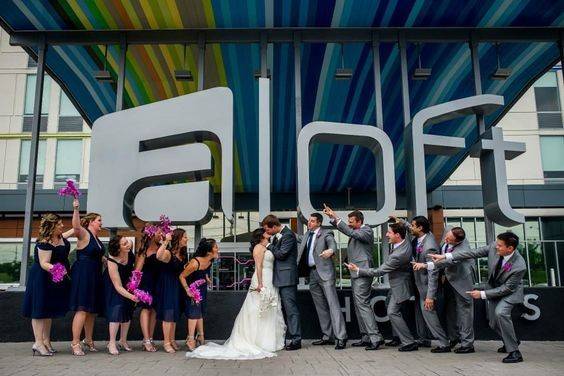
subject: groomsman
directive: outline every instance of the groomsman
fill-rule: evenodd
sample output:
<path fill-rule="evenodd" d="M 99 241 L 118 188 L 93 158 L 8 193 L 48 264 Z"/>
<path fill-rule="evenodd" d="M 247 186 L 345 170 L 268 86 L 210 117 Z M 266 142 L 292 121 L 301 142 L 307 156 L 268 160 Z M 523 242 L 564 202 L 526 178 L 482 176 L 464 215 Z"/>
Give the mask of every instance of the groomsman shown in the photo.
<path fill-rule="evenodd" d="M 466 292 L 473 298 L 487 300 L 489 325 L 502 337 L 503 345 L 497 350 L 501 353 L 509 353 L 502 361 L 506 363 L 513 363 L 522 362 L 523 358 L 518 348 L 519 344 L 514 328 L 511 315 L 514 306 L 522 303 L 524 299 L 522 279 L 526 271 L 526 262 L 517 250 L 519 240 L 518 236 L 510 232 L 498 234 L 496 242 L 489 245 L 476 249 L 441 255 L 432 255 L 431 257 L 435 262 L 446 259 L 455 261 L 472 258 L 488 257 L 489 276 L 486 289 L 482 291 L 474 290 Z"/>
<path fill-rule="evenodd" d="M 374 244 L 374 237 L 373 230 L 368 226 L 363 224 L 364 218 L 362 211 L 355 210 L 348 214 L 348 224 L 338 217 L 331 208 L 325 206 L 324 212 L 331 220 L 331 222 L 340 232 L 349 237 L 347 252 L 348 261 L 367 269 L 372 266 L 373 258 L 372 251 Z M 362 337 L 360 341 L 352 344 L 355 347 L 365 347 L 365 350 L 376 350 L 385 343 L 382 336 L 379 332 L 374 312 L 370 304 L 371 287 L 373 278 L 369 276 L 351 276 L 351 284 L 356 315 Z"/>
<path fill-rule="evenodd" d="M 405 239 L 406 235 L 406 228 L 402 225 L 398 223 L 390 224 L 386 235 L 392 247 L 389 252 L 389 255 L 385 262 L 377 268 L 372 268 L 360 267 L 353 263 L 345 264 L 350 271 L 352 278 L 373 278 L 389 274 L 389 281 L 391 292 L 388 303 L 387 312 L 394 332 L 400 339 L 402 345 L 398 350 L 404 352 L 418 350 L 418 345 L 405 321 L 402 316 L 401 311 L 402 305 L 409 300 L 412 295 L 412 279 L 411 265 L 412 251 L 410 242 Z"/>
<path fill-rule="evenodd" d="M 474 353 L 474 332 L 473 325 L 474 311 L 473 300 L 466 292 L 473 289 L 474 281 L 474 260 L 470 259 L 456 261 L 451 259 L 441 261 L 436 264 L 431 261 L 414 264 L 414 270 L 424 270 L 433 271 L 436 267 L 439 271 L 439 278 L 435 280 L 443 291 L 446 308 L 447 327 L 451 346 L 455 346 L 458 341 L 462 345 L 453 351 L 459 354 Z M 444 243 L 441 247 L 441 254 L 465 252 L 471 248 L 466 238 L 465 231 L 460 227 L 455 227 L 446 232 Z"/>
<path fill-rule="evenodd" d="M 313 342 L 312 345 L 322 345 L 333 344 L 333 338 L 337 339 L 335 349 L 340 350 L 346 347 L 347 336 L 345 323 L 338 298 L 335 281 L 335 270 L 333 259 L 337 246 L 334 237 L 333 231 L 321 228 L 323 217 L 318 213 L 312 213 L 307 222 L 308 231 L 303 237 L 298 250 L 299 268 L 300 276 L 307 276 L 309 280 L 309 287 L 317 313 L 323 335 L 322 339 Z"/>
<path fill-rule="evenodd" d="M 430 351 L 434 353 L 446 353 L 451 351 L 449 340 L 445 332 L 440 323 L 435 307 L 437 287 L 438 269 L 432 270 L 420 269 L 414 272 L 414 276 L 415 284 L 417 289 L 415 310 L 417 330 L 420 340 L 428 340 L 427 329 L 439 341 L 439 345 Z M 430 254 L 436 254 L 439 248 L 435 240 L 434 236 L 430 231 L 430 223 L 426 217 L 422 216 L 417 216 L 413 218 L 409 227 L 413 237 L 412 244 L 412 255 L 415 263 L 424 263 Z"/>

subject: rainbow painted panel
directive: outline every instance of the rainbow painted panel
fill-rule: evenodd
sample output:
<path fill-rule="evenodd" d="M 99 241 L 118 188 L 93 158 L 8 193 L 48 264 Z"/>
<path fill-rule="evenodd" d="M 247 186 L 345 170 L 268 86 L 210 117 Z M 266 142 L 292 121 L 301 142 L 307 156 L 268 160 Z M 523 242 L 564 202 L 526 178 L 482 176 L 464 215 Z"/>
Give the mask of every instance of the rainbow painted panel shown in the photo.
<path fill-rule="evenodd" d="M 503 1 L 457 0 L 410 1 L 334 0 L 259 0 L 245 1 L 161 0 L 50 1 L 44 0 L 18 1 L 3 1 L 0 17 L 9 30 L 88 30 L 133 29 L 304 27 L 436 27 L 459 26 L 488 27 L 517 26 L 563 26 L 562 1 L 544 0 Z M 333 44 L 303 44 L 302 49 L 302 96 L 303 124 L 316 120 L 322 120 L 374 125 L 375 121 L 371 49 L 370 44 L 357 43 L 344 45 L 344 65 L 355 72 L 351 80 L 337 81 L 332 78 L 341 64 L 341 46 Z M 205 87 L 228 86 L 234 92 L 235 154 L 235 192 L 256 192 L 258 188 L 258 88 L 252 73 L 260 67 L 258 45 L 216 44 L 206 47 Z M 177 82 L 173 76 L 174 69 L 185 68 L 196 72 L 197 49 L 190 45 L 184 59 L 182 45 L 129 46 L 127 57 L 124 105 L 128 108 L 194 92 L 198 82 Z M 295 190 L 296 178 L 293 49 L 288 43 L 274 45 L 269 67 L 273 81 L 273 192 L 291 192 Z M 92 73 L 104 66 L 104 46 L 56 46 L 48 49 L 47 67 L 65 86 L 69 94 L 78 104 L 81 112 L 90 123 L 115 109 L 116 85 L 95 81 Z M 424 44 L 420 47 L 423 66 L 433 68 L 433 75 L 426 81 L 410 81 L 410 103 L 412 116 L 421 108 L 474 94 L 469 49 L 465 44 Z M 492 44 L 482 44 L 479 51 L 484 92 L 503 95 L 507 104 L 514 102 L 533 81 L 557 61 L 559 54 L 556 44 L 542 43 L 517 44 L 501 44 L 500 53 L 502 65 L 514 71 L 506 81 L 494 81 L 489 78 L 495 67 L 495 52 Z M 375 190 L 375 175 L 372 154 L 361 148 L 335 145 L 317 145 L 312 148 L 311 163 L 312 192 L 341 192 L 350 186 L 354 192 Z M 405 187 L 403 144 L 403 127 L 398 49 L 394 44 L 386 43 L 381 45 L 381 55 L 384 125 L 395 146 L 397 188 L 402 191 Z M 439 187 L 468 153 L 463 152 L 451 157 L 427 156 L 428 190 Z M 465 137 L 469 145 L 477 140 L 476 119 L 469 118 L 433 125 L 433 132 Z M 111 46 L 108 50 L 107 68 L 116 77 L 119 47 Z M 409 73 L 417 67 L 417 48 L 410 44 L 407 50 Z M 486 118 L 487 126 L 495 125 L 499 112 Z M 211 181 L 219 192 L 219 179 Z"/>

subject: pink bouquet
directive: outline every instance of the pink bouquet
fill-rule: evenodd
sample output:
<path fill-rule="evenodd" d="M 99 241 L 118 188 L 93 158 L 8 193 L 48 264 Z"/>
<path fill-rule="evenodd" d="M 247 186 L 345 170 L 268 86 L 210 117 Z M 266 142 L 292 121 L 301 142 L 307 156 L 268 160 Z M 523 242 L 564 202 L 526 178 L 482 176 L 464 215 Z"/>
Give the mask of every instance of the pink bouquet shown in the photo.
<path fill-rule="evenodd" d="M 126 286 L 127 290 L 131 292 L 133 292 L 138 289 L 138 287 L 141 281 L 142 276 L 142 272 L 137 270 L 133 270 L 130 278 Z"/>
<path fill-rule="evenodd" d="M 192 298 L 196 304 L 198 304 L 202 301 L 202 297 L 200 291 L 198 287 L 206 283 L 206 279 L 199 279 L 189 285 L 189 290 L 192 294 Z"/>
<path fill-rule="evenodd" d="M 136 288 L 133 292 L 133 293 L 137 298 L 140 302 L 150 305 L 152 304 L 152 300 L 153 300 L 152 296 L 147 292 L 143 290 L 137 289 Z"/>
<path fill-rule="evenodd" d="M 168 234 L 172 232 L 171 223 L 170 219 L 165 215 L 163 214 L 159 217 L 160 223 L 156 225 L 146 225 L 143 231 L 144 233 L 150 237 L 152 237 L 160 230 L 164 235 Z"/>
<path fill-rule="evenodd" d="M 55 263 L 51 269 L 48 271 L 50 272 L 52 281 L 56 283 L 60 283 L 64 278 L 64 276 L 68 274 L 64 265 L 60 263 Z"/>
<path fill-rule="evenodd" d="M 66 182 L 66 186 L 59 189 L 58 191 L 58 195 L 63 196 L 71 196 L 75 198 L 75 199 L 79 197 L 81 193 L 78 189 L 75 181 L 71 179 L 67 179 Z"/>

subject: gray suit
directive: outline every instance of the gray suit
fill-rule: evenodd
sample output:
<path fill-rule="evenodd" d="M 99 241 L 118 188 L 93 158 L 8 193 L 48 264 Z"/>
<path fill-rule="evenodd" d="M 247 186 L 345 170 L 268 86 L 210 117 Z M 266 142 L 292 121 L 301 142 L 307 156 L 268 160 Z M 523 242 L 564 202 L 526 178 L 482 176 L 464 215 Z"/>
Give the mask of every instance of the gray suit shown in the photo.
<path fill-rule="evenodd" d="M 279 292 L 284 310 L 286 314 L 287 332 L 290 339 L 294 342 L 301 342 L 300 316 L 297 304 L 297 289 L 298 281 L 297 258 L 297 240 L 295 235 L 288 227 L 284 226 L 280 233 L 281 237 L 273 236 L 272 243 L 267 247 L 273 254 L 275 258 L 273 274 L 273 285 L 279 288 Z"/>
<path fill-rule="evenodd" d="M 345 323 L 338 298 L 335 282 L 335 269 L 332 258 L 326 259 L 319 256 L 325 250 L 330 249 L 337 252 L 337 245 L 335 241 L 333 231 L 319 228 L 317 233 L 310 231 L 306 232 L 302 238 L 301 244 L 298 248 L 298 258 L 300 264 L 305 270 L 309 270 L 309 281 L 310 291 L 316 309 L 324 339 L 329 339 L 333 337 L 340 340 L 346 340 L 347 336 Z M 311 248 L 314 263 L 312 267 L 309 264 L 309 258 L 310 250 L 306 248 L 311 234 Z"/>
<path fill-rule="evenodd" d="M 414 272 L 414 278 L 418 293 L 418 302 L 416 302 L 416 318 L 417 332 L 420 339 L 427 339 L 426 332 L 427 328 L 435 338 L 439 340 L 440 346 L 444 347 L 449 346 L 449 341 L 447 336 L 440 323 L 436 310 L 429 311 L 424 308 L 425 299 L 436 299 L 437 285 L 437 280 L 439 273 L 436 269 L 429 271 L 425 269 Z M 426 263 L 429 254 L 434 254 L 438 253 L 438 247 L 434 238 L 433 234 L 429 232 L 425 235 L 420 244 L 418 243 L 418 239 L 414 239 L 414 243 L 420 245 L 415 249 L 414 256 L 416 262 Z"/>
<path fill-rule="evenodd" d="M 412 258 L 412 252 L 411 245 L 406 238 L 399 246 L 390 251 L 389 255 L 385 262 L 377 268 L 366 269 L 361 267 L 358 272 L 358 277 L 365 277 L 374 278 L 388 273 L 391 293 L 387 308 L 387 312 L 394 332 L 400 339 L 403 346 L 416 342 L 401 314 L 401 307 L 402 303 L 409 300 L 412 295 L 412 290 L 411 273 L 412 267 L 410 263 Z"/>
<path fill-rule="evenodd" d="M 379 332 L 377 324 L 373 310 L 370 304 L 372 278 L 367 276 L 359 276 L 351 275 L 351 284 L 354 302 L 355 312 L 359 326 L 360 333 L 362 334 L 362 341 L 367 342 L 377 343 L 383 340 L 382 336 Z M 374 244 L 374 236 L 373 231 L 369 226 L 363 225 L 358 229 L 352 229 L 342 220 L 331 222 L 340 232 L 349 237 L 347 249 L 347 255 L 348 261 L 355 264 L 360 268 L 366 269 L 371 268 L 373 260 L 372 251 Z"/>
<path fill-rule="evenodd" d="M 473 320 L 474 316 L 474 310 L 473 299 L 466 292 L 472 290 L 474 285 L 474 270 L 475 262 L 471 259 L 463 260 L 443 260 L 434 264 L 439 271 L 440 277 L 438 284 L 443 286 L 443 290 L 445 293 L 446 313 L 448 333 L 451 340 L 459 339 L 462 347 L 468 347 L 473 346 L 474 338 Z M 465 240 L 452 246 L 452 255 L 470 250 L 469 241 Z M 441 248 L 441 253 L 445 254 L 448 248 L 448 244 L 444 244 Z"/>
<path fill-rule="evenodd" d="M 518 350 L 518 342 L 512 321 L 511 314 L 514 305 L 523 303 L 524 297 L 522 279 L 526 272 L 526 262 L 517 250 L 513 254 L 505 266 L 496 273 L 496 267 L 500 258 L 496 251 L 495 242 L 491 244 L 477 249 L 457 252 L 452 254 L 452 260 L 456 261 L 471 258 L 488 257 L 488 263 L 489 275 L 487 287 L 485 291 L 488 308 L 488 316 L 490 327 L 500 335 L 507 351 L 512 352 Z"/>

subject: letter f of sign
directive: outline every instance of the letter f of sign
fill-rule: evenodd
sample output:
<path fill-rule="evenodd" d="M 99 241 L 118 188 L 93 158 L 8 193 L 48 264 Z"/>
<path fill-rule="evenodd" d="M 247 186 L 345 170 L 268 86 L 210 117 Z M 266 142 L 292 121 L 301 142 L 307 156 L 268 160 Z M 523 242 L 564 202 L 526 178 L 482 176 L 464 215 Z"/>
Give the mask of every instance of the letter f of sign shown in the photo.
<path fill-rule="evenodd" d="M 221 159 L 221 205 L 226 218 L 232 218 L 233 192 L 233 105 L 232 92 L 227 88 L 214 88 L 106 115 L 98 119 L 93 126 L 91 145 L 90 174 L 88 197 L 88 210 L 101 213 L 106 228 L 133 227 L 132 217 L 134 213 L 139 218 L 146 221 L 155 221 L 164 213 L 176 224 L 204 224 L 210 220 L 213 212 L 211 205 L 213 189 L 209 181 L 203 180 L 212 176 L 215 170 L 211 151 L 206 142 L 217 144 Z"/>

